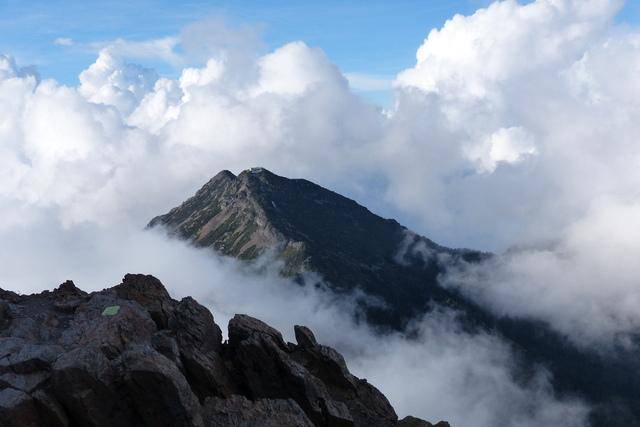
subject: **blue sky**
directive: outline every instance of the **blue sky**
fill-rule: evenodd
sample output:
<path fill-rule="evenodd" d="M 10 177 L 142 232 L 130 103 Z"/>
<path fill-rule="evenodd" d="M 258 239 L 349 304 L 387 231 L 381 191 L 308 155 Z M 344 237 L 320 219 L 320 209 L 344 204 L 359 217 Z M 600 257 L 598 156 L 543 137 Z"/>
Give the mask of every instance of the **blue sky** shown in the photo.
<path fill-rule="evenodd" d="M 0 0 L 0 53 L 10 54 L 22 65 L 36 65 L 42 77 L 50 77 L 67 84 L 76 84 L 78 73 L 95 60 L 96 53 L 86 48 L 86 44 L 109 41 L 118 38 L 139 41 L 174 35 L 187 25 L 196 21 L 212 17 L 221 18 L 233 25 L 249 25 L 257 28 L 264 43 L 264 49 L 273 49 L 289 41 L 302 40 L 310 45 L 322 48 L 343 72 L 385 77 L 391 76 L 414 63 L 416 50 L 431 28 L 439 27 L 456 13 L 471 14 L 477 9 L 490 4 L 488 0 L 386 0 L 350 1 L 328 0 L 320 1 L 248 0 L 232 1 L 118 1 L 55 0 L 43 1 Z M 629 0 L 618 17 L 619 22 L 640 24 L 640 1 Z M 169 65 L 157 61 L 136 59 L 136 62 L 155 68 L 162 74 L 171 75 L 178 72 Z M 386 91 L 372 91 L 366 95 L 376 102 L 385 103 L 389 95 Z M 53 45 L 56 38 L 70 38 L 77 44 L 73 47 Z"/>

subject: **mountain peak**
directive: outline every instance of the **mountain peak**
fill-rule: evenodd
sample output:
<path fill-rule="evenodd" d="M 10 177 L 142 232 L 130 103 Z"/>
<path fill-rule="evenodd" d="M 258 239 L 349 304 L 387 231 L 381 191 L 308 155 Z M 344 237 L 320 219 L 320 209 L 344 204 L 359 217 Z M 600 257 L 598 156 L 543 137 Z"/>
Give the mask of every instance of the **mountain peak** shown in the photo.
<path fill-rule="evenodd" d="M 265 168 L 261 167 L 252 167 L 241 172 L 237 177 L 240 181 L 250 185 L 251 190 L 260 190 L 264 186 L 280 186 L 286 178 L 279 176 Z M 251 184 L 255 184 L 252 187 Z"/>
<path fill-rule="evenodd" d="M 217 190 L 221 186 L 232 184 L 235 185 L 240 185 L 243 189 L 255 192 L 265 191 L 266 186 L 273 186 L 278 187 L 285 178 L 281 177 L 262 167 L 253 167 L 244 170 L 237 175 L 228 170 L 222 170 L 210 179 L 200 190 L 204 193 Z"/>
<path fill-rule="evenodd" d="M 246 169 L 245 170 L 241 172 L 239 176 L 270 176 L 268 175 L 276 176 L 272 172 L 263 167 L 253 167 Z"/>
<path fill-rule="evenodd" d="M 231 171 L 227 170 L 222 170 L 212 178 L 212 181 L 228 180 L 232 180 L 236 178 L 236 177 Z"/>
<path fill-rule="evenodd" d="M 411 263 L 398 262 L 398 255 L 407 245 L 407 238 L 414 244 L 418 242 L 429 251 L 451 255 L 458 252 L 437 245 L 428 239 L 411 233 L 394 220 L 382 218 L 352 200 L 304 179 L 291 179 L 277 175 L 263 168 L 255 167 L 243 171 L 237 176 L 227 171 L 220 172 L 192 197 L 166 214 L 153 218 L 148 227 L 164 226 L 170 234 L 188 240 L 198 247 L 210 247 L 223 254 L 250 261 L 269 251 L 284 263 L 282 274 L 304 280 L 304 272 L 318 272 L 332 289 L 340 291 L 352 291 L 358 289 L 383 300 L 403 301 L 393 306 L 396 313 L 382 315 L 381 323 L 392 324 L 411 317 L 414 312 L 422 310 L 433 297 L 445 301 L 449 296 L 447 291 L 435 285 L 440 268 L 435 257 L 415 267 L 420 273 L 411 272 Z"/>

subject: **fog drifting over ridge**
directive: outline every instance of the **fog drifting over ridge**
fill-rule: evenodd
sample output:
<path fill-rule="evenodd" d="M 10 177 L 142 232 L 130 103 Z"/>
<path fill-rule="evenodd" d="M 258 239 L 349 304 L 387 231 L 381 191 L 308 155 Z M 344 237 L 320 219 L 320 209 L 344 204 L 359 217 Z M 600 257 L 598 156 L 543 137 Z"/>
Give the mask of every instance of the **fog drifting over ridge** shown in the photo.
<path fill-rule="evenodd" d="M 168 239 L 159 231 L 105 229 L 91 225 L 71 231 L 45 227 L 30 235 L 12 234 L 14 246 L 0 248 L 0 256 L 9 266 L 3 273 L 7 283 L 20 283 L 19 287 L 3 286 L 27 293 L 55 287 L 71 270 L 76 284 L 84 290 L 98 290 L 119 283 L 122 271 L 139 271 L 156 275 L 167 287 L 173 297 L 192 296 L 211 310 L 223 331 L 229 319 L 236 313 L 248 313 L 279 329 L 288 341 L 294 341 L 293 324 L 310 325 L 321 343 L 335 347 L 343 353 L 352 372 L 380 388 L 401 417 L 410 414 L 428 419 L 446 419 L 455 425 L 487 427 L 502 425 L 531 427 L 552 423 L 574 426 L 584 426 L 589 407 L 577 399 L 554 397 L 546 371 L 540 368 L 528 383 L 522 384 L 513 379 L 517 363 L 511 348 L 497 337 L 482 333 L 473 335 L 463 331 L 452 311 L 435 311 L 414 324 L 416 337 L 410 339 L 399 333 L 379 335 L 363 324 L 355 324 L 352 317 L 356 304 L 350 299 L 361 296 L 341 297 L 310 286 L 303 287 L 278 276 L 277 266 L 265 259 L 260 272 L 230 258 L 215 256 L 209 249 L 195 249 L 184 242 Z"/>
<path fill-rule="evenodd" d="M 21 291 L 50 288 L 69 277 L 88 290 L 115 284 L 126 271 L 158 274 L 178 296 L 187 291 L 205 300 L 223 295 L 201 290 L 204 275 L 213 275 L 219 285 L 260 281 L 239 279 L 237 269 L 172 243 L 161 243 L 139 231 L 150 218 L 179 203 L 220 170 L 262 165 L 282 175 L 307 178 L 371 206 L 380 206 L 440 244 L 502 251 L 514 245 L 530 249 L 511 251 L 460 276 L 444 278 L 498 313 L 542 319 L 573 340 L 586 345 L 622 339 L 640 326 L 638 267 L 640 160 L 640 31 L 613 23 L 622 2 L 605 0 L 538 0 L 523 6 L 514 1 L 497 2 L 469 17 L 455 16 L 441 28 L 431 31 L 418 50 L 416 67 L 397 73 L 394 106 L 382 112 L 353 94 L 344 75 L 321 50 L 296 41 L 261 56 L 251 30 L 198 22 L 179 35 L 147 43 L 104 43 L 95 61 L 81 74 L 78 88 L 39 78 L 31 68 L 21 68 L 8 56 L 0 56 L 0 256 L 0 287 Z M 466 354 L 481 354 L 484 360 L 499 362 L 494 378 L 501 386 L 488 395 L 484 414 L 502 413 L 497 406 L 504 394 L 518 399 L 504 367 L 509 355 L 492 337 L 466 337 L 433 319 L 425 324 L 426 336 L 445 344 L 441 355 L 460 353 L 456 368 L 479 362 L 462 357 Z M 208 301 L 218 318 L 223 310 L 249 312 L 289 332 L 277 298 L 265 298 L 272 303 L 254 306 L 248 291 L 224 302 Z M 159 55 L 178 64 L 197 57 L 198 63 L 185 66 L 178 79 L 165 78 L 132 62 L 146 55 Z M 376 355 L 350 361 L 393 399 L 403 391 L 394 378 L 376 378 Z M 438 416 L 469 425 L 452 413 L 473 399 L 453 399 L 462 387 L 451 370 L 442 369 L 452 376 L 450 409 L 439 403 L 425 409 L 424 417 Z M 442 360 L 428 347 L 398 347 L 398 366 L 412 366 L 408 358 Z M 346 339 L 327 334 L 332 315 L 310 318 L 320 338 L 344 348 Z M 192 56 L 181 57 L 176 48 L 182 44 Z M 306 295 L 307 305 L 322 298 Z M 537 401 L 527 393 L 519 402 Z M 468 387 L 482 396 L 485 389 Z M 436 400 L 428 390 L 420 395 Z M 428 374 L 421 385 L 429 388 Z"/>

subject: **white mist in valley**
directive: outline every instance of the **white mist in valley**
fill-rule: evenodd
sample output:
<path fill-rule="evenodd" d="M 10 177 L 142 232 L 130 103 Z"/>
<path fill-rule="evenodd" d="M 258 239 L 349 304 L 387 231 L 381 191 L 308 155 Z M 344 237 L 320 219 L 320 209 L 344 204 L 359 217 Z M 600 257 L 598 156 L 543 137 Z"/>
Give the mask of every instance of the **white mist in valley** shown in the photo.
<path fill-rule="evenodd" d="M 302 324 L 311 327 L 320 342 L 334 347 L 343 353 L 352 372 L 374 384 L 386 395 L 400 416 L 413 415 L 432 420 L 446 419 L 453 425 L 487 427 L 498 425 L 536 426 L 551 423 L 576 426 L 584 425 L 589 408 L 578 399 L 559 399 L 554 396 L 546 372 L 541 369 L 527 384 L 520 384 L 513 377 L 517 362 L 509 345 L 494 336 L 482 333 L 472 335 L 460 329 L 454 312 L 436 310 L 414 324 L 416 336 L 411 338 L 399 333 L 380 335 L 364 324 L 356 324 L 353 319 L 355 304 L 350 296 L 339 296 L 312 286 L 302 286 L 277 276 L 278 264 L 264 260 L 257 269 L 230 258 L 216 256 L 210 249 L 196 249 L 183 242 L 169 239 L 156 231 L 106 229 L 96 226 L 63 229 L 49 226 L 31 230 L 29 234 L 12 234 L 12 247 L 0 247 L 0 258 L 6 263 L 0 275 L 1 287 L 24 293 L 50 289 L 67 279 L 73 279 L 82 290 L 99 290 L 119 283 L 125 272 L 141 272 L 157 276 L 175 297 L 192 296 L 211 310 L 217 323 L 225 330 L 227 322 L 236 313 L 244 313 L 258 318 L 282 331 L 286 339 L 293 341 L 293 325 Z"/>

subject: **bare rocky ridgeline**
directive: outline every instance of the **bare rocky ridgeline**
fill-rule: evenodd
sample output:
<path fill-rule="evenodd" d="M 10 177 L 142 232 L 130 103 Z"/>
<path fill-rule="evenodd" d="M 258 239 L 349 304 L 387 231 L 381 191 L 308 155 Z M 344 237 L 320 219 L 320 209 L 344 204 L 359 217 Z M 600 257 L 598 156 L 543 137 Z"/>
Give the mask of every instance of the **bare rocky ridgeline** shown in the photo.
<path fill-rule="evenodd" d="M 319 273 L 334 292 L 350 292 L 357 289 L 380 300 L 385 304 L 362 304 L 361 308 L 369 322 L 379 327 L 403 330 L 407 323 L 424 313 L 434 303 L 447 306 L 452 300 L 458 308 L 461 299 L 453 292 L 437 285 L 437 278 L 444 268 L 440 259 L 446 259 L 450 262 L 479 259 L 486 255 L 475 251 L 445 248 L 424 237 L 411 233 L 395 220 L 382 218 L 352 200 L 304 179 L 289 179 L 275 174 L 263 168 L 252 168 L 235 175 L 228 171 L 218 173 L 190 198 L 167 213 L 153 218 L 147 227 L 162 227 L 172 236 L 187 240 L 197 247 L 210 248 L 219 253 L 249 261 L 268 252 L 283 263 L 282 274 L 305 282 L 304 272 Z"/>
<path fill-rule="evenodd" d="M 69 280 L 53 291 L 25 296 L 0 290 L 0 427 L 53 426 L 348 426 L 390 426 L 425 427 L 433 424 L 411 417 L 400 420 L 384 395 L 366 381 L 350 374 L 342 356 L 332 348 L 318 344 L 312 332 L 304 326 L 295 326 L 296 344 L 285 342 L 279 332 L 257 319 L 237 314 L 229 323 L 229 341 L 223 343 L 221 330 L 208 310 L 190 297 L 177 301 L 172 299 L 160 281 L 151 276 L 128 274 L 120 285 L 94 293 L 83 292 Z M 435 426 L 449 426 L 444 421 Z"/>
<path fill-rule="evenodd" d="M 436 307 L 456 312 L 467 331 L 495 334 L 513 346 L 517 359 L 514 376 L 518 381 L 528 381 L 530 374 L 542 366 L 549 371 L 554 394 L 563 398 L 584 400 L 590 407 L 589 424 L 593 427 L 624 427 L 640 425 L 640 360 L 637 349 L 640 344 L 640 332 L 632 337 L 633 346 L 617 345 L 614 349 L 588 348 L 575 345 L 546 322 L 525 317 L 509 317 L 494 311 L 489 304 L 477 301 L 455 288 L 442 285 L 440 278 L 449 271 L 463 272 L 467 266 L 489 259 L 495 255 L 472 250 L 447 248 L 410 231 L 394 220 L 380 217 L 354 201 L 304 179 L 291 179 L 277 175 L 263 168 L 252 168 L 235 175 L 228 171 L 219 172 L 192 196 L 168 212 L 151 220 L 149 227 L 161 227 L 171 236 L 182 239 L 197 247 L 213 249 L 217 253 L 249 261 L 264 253 L 275 255 L 283 264 L 282 274 L 307 284 L 306 272 L 312 272 L 322 277 L 326 286 L 335 294 L 361 292 L 374 298 L 357 298 L 358 311 L 369 324 L 383 331 L 390 329 L 406 332 L 408 326 Z"/>

